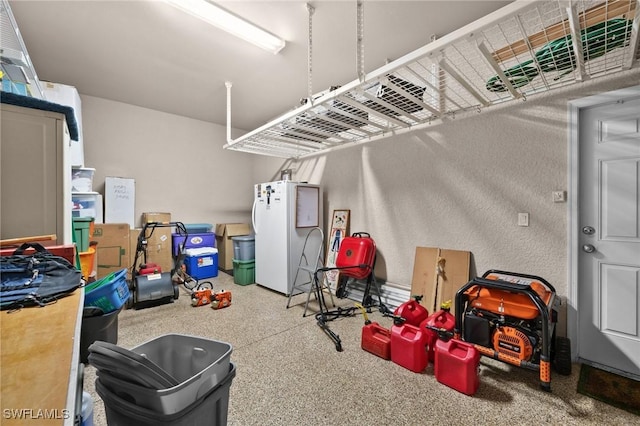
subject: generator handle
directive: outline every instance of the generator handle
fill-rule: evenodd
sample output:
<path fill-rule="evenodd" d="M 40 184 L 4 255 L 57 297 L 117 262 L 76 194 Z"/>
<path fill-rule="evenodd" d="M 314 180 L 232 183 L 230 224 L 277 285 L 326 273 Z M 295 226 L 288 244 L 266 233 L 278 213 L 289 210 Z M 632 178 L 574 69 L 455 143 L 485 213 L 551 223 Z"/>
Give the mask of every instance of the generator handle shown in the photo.
<path fill-rule="evenodd" d="M 511 275 L 512 276 L 524 278 L 532 280 L 536 280 L 539 281 L 548 287 L 552 292 L 556 292 L 555 288 L 547 281 L 541 277 L 533 275 L 526 274 L 514 272 L 500 270 L 494 269 L 490 269 L 483 274 L 482 278 L 485 278 L 491 274 Z"/>

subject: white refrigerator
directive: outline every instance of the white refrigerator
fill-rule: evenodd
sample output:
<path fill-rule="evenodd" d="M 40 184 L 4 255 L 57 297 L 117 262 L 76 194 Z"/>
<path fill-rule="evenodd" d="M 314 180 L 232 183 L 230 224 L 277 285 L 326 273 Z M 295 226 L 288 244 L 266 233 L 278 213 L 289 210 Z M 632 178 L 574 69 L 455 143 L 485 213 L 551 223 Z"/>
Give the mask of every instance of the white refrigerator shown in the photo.
<path fill-rule="evenodd" d="M 294 284 L 294 280 L 307 233 L 315 226 L 322 227 L 322 192 L 320 186 L 311 184 L 283 180 L 256 184 L 254 188 L 254 200 L 252 212 L 252 220 L 255 233 L 255 283 L 286 295 L 290 294 Z M 298 281 L 303 282 L 309 278 L 306 274 L 300 274 Z"/>

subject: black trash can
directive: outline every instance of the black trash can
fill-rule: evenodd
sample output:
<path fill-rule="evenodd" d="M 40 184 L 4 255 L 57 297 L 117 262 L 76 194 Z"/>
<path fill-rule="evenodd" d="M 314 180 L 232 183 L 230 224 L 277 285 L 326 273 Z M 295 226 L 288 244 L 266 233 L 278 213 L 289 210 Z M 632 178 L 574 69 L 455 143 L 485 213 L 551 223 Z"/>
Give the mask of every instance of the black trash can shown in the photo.
<path fill-rule="evenodd" d="M 83 311 L 80 344 L 80 361 L 84 364 L 88 364 L 89 346 L 94 342 L 98 340 L 110 343 L 117 344 L 118 336 L 118 315 L 123 308 L 104 314 L 99 308 L 89 307 L 85 307 Z"/>
<path fill-rule="evenodd" d="M 96 392 L 103 401 L 108 425 L 113 426 L 146 425 L 153 426 L 167 425 L 180 426 L 208 424 L 218 426 L 225 426 L 227 422 L 228 408 L 230 388 L 236 373 L 235 363 L 229 363 L 229 372 L 217 385 L 203 396 L 198 398 L 185 408 L 175 413 L 165 414 L 140 406 L 122 397 L 105 386 L 98 377 L 95 382 Z"/>

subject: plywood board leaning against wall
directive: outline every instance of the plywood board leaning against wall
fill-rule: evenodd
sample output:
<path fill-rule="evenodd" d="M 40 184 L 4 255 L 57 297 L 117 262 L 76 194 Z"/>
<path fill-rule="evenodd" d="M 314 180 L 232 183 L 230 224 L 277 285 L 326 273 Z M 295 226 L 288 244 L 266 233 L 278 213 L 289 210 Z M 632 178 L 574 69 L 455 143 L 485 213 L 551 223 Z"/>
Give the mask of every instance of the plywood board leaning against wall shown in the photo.
<path fill-rule="evenodd" d="M 430 313 L 438 311 L 443 302 L 452 301 L 451 313 L 455 314 L 455 295 L 458 289 L 469 281 L 471 252 L 428 247 L 416 247 L 413 275 L 411 289 L 411 296 L 423 296 L 421 303 Z"/>

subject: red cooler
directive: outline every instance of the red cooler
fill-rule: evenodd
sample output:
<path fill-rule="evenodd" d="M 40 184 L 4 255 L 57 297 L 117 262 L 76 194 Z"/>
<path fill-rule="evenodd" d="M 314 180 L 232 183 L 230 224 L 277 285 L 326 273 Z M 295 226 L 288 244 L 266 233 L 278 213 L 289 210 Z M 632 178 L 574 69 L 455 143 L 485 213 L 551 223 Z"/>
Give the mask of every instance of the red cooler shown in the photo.
<path fill-rule="evenodd" d="M 376 252 L 376 246 L 374 242 L 367 233 L 355 233 L 350 237 L 345 237 L 340 244 L 340 246 L 336 260 L 336 267 L 340 269 L 340 274 L 359 279 L 364 279 L 368 277 L 372 271 Z"/>
<path fill-rule="evenodd" d="M 415 372 L 420 373 L 427 367 L 428 363 L 426 348 L 426 335 L 425 330 L 419 328 L 419 327 L 407 324 L 401 325 L 393 325 L 391 331 L 391 360 L 395 363 Z"/>
<path fill-rule="evenodd" d="M 458 391 L 467 395 L 474 395 L 479 386 L 479 376 L 478 372 L 480 359 L 481 355 L 472 344 L 453 338 L 447 341 L 437 340 L 435 348 L 435 362 L 434 371 L 436 379 L 440 382 Z"/>

